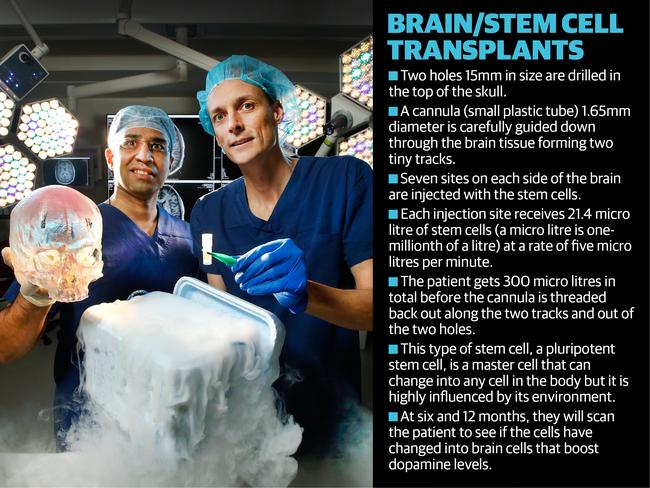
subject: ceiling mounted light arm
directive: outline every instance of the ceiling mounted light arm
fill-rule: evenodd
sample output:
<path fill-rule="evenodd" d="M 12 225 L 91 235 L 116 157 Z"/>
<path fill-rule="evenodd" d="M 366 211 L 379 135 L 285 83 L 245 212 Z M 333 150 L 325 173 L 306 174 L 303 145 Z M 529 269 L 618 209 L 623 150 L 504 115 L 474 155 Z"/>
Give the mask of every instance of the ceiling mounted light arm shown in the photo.
<path fill-rule="evenodd" d="M 42 42 L 15 0 L 9 0 L 10 4 L 15 11 L 19 19 L 36 45 L 31 51 L 25 44 L 17 45 L 0 59 L 0 89 L 8 95 L 15 101 L 19 101 L 26 97 L 29 93 L 49 75 L 48 71 L 43 67 L 39 60 L 49 52 L 48 46 Z"/>
<path fill-rule="evenodd" d="M 188 67 L 186 62 L 177 59 L 175 67 L 169 70 L 159 71 L 136 75 L 79 86 L 73 86 L 71 85 L 67 87 L 67 98 L 68 106 L 74 110 L 78 99 L 123 92 L 136 89 L 147 88 L 187 81 L 187 77 Z M 187 43 L 187 28 L 179 25 L 176 29 L 176 36 L 179 43 Z"/>
<path fill-rule="evenodd" d="M 220 62 L 212 58 L 188 47 L 186 39 L 182 40 L 177 37 L 179 43 L 148 30 L 139 23 L 131 18 L 133 0 L 120 0 L 118 7 L 117 21 L 118 29 L 118 33 L 135 39 L 173 56 L 179 60 L 184 61 L 203 70 L 208 71 Z"/>
<path fill-rule="evenodd" d="M 135 39 L 171 55 L 182 61 L 186 62 L 206 71 L 208 71 L 217 64 L 219 61 L 192 49 L 182 44 L 169 39 L 153 32 L 143 27 L 140 23 L 129 18 L 118 18 L 118 33 Z"/>
<path fill-rule="evenodd" d="M 186 63 L 178 61 L 176 67 L 170 70 L 154 72 L 131 76 L 84 85 L 76 86 L 68 86 L 67 91 L 68 105 L 72 110 L 76 109 L 76 102 L 78 99 L 123 92 L 131 90 L 145 88 L 182 82 L 187 80 L 187 67 Z"/>
<path fill-rule="evenodd" d="M 16 0 L 9 0 L 9 2 L 30 37 L 35 44 L 35 47 L 31 50 L 31 54 L 37 59 L 40 59 L 49 53 L 49 48 L 40 38 L 22 11 Z"/>
<path fill-rule="evenodd" d="M 352 114 L 348 110 L 340 109 L 332 115 L 331 120 L 326 124 L 325 129 L 325 133 L 328 135 L 332 135 L 340 129 L 346 130 L 351 128 L 353 124 L 353 118 Z"/>
<path fill-rule="evenodd" d="M 338 133 L 338 129 L 334 129 L 332 133 L 326 135 L 326 136 L 315 155 L 317 157 L 325 157 L 336 147 L 336 143 L 339 137 Z"/>
<path fill-rule="evenodd" d="M 325 131 L 326 137 L 317 152 L 316 156 L 327 156 L 336 145 L 337 141 L 340 137 L 355 131 L 369 123 L 372 117 L 372 112 L 366 108 L 352 101 L 347 97 L 340 93 L 331 99 L 331 106 L 332 116 L 325 126 Z"/>
<path fill-rule="evenodd" d="M 341 109 L 332 115 L 330 121 L 325 126 L 324 133 L 325 131 L 326 137 L 316 153 L 317 158 L 327 156 L 336 145 L 336 142 L 339 136 L 340 131 L 344 132 L 352 127 L 353 121 L 353 116 L 348 110 Z"/>

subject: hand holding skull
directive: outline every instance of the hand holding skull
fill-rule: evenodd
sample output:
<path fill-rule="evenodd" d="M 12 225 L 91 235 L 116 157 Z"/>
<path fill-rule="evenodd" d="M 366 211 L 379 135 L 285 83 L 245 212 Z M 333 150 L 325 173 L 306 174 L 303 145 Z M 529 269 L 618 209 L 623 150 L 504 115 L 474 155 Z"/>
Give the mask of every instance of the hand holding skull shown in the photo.
<path fill-rule="evenodd" d="M 10 226 L 10 249 L 3 249 L 2 254 L 6 264 L 13 267 L 17 281 L 21 284 L 21 294 L 34 305 L 47 306 L 55 301 L 74 302 L 87 298 L 89 284 L 102 276 L 103 263 L 101 257 L 102 218 L 97 206 L 89 199 L 73 189 L 62 186 L 48 186 L 35 191 L 16 206 L 12 212 Z"/>
<path fill-rule="evenodd" d="M 38 307 L 49 306 L 55 301 L 49 297 L 48 291 L 31 283 L 25 283 L 21 285 L 20 294 L 28 301 Z M 9 247 L 5 247 L 1 251 L 2 258 L 5 264 L 13 270 L 11 250 Z"/>

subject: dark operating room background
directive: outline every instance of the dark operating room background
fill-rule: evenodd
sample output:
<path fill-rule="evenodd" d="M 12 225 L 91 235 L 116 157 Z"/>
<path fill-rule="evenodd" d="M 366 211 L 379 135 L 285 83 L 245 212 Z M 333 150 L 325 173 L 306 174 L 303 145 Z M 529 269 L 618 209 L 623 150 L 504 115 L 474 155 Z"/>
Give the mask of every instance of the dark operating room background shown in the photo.
<path fill-rule="evenodd" d="M 339 93 L 339 55 L 372 33 L 371 0 L 353 0 L 328 2 L 290 1 L 254 1 L 242 2 L 133 0 L 131 17 L 158 34 L 175 39 L 177 27 L 186 27 L 188 46 L 212 58 L 221 59 L 232 54 L 246 54 L 260 58 L 284 71 L 291 80 L 328 99 Z M 141 74 L 169 70 L 175 66 L 175 58 L 141 42 L 118 34 L 116 22 L 120 1 L 69 1 L 19 0 L 19 5 L 50 51 L 41 61 L 51 74 L 23 100 L 27 102 L 57 97 L 65 104 L 69 88 Z M 109 177 L 103 156 L 106 140 L 107 116 L 130 104 L 156 105 L 171 114 L 188 115 L 197 113 L 196 91 L 203 88 L 205 71 L 190 65 L 186 81 L 77 99 L 71 110 L 81 123 L 73 157 L 81 158 L 84 177 L 76 188 L 97 203 L 106 200 L 109 184 Z M 44 345 L 51 340 L 56 341 L 55 334 L 51 333 L 32 352 L 15 364 L 0 366 L 0 435 L 10 448 L 19 449 L 20 439 L 10 440 L 10 432 L 34 433 L 48 443 L 51 426 L 48 421 L 37 421 L 23 413 L 52 405 L 52 360 L 55 344 Z M 18 44 L 25 44 L 31 49 L 33 44 L 7 0 L 0 0 L 0 58 Z M 189 152 L 188 168 L 210 168 L 201 178 L 220 180 L 224 169 L 230 177 L 237 177 L 236 170 L 219 157 L 213 172 L 210 156 L 213 146 L 209 136 Z M 371 407 L 372 366 L 369 359 L 372 353 L 372 338 L 368 337 L 362 351 L 364 403 Z M 0 210 L 0 242 L 5 243 L 8 239 L 10 209 Z M 183 187 L 191 202 L 222 183 L 216 183 L 211 187 Z M 39 166 L 36 182 L 38 187 L 48 178 L 46 169 Z M 301 154 L 314 154 L 319 146 L 319 141 L 302 149 Z M 8 272 L 0 270 L 0 287 L 7 287 Z"/>

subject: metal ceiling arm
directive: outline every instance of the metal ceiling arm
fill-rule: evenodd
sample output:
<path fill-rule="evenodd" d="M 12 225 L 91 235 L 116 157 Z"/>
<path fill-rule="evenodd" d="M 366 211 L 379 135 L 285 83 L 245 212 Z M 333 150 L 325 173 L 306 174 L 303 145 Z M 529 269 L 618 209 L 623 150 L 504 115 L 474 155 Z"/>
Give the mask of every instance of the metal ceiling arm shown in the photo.
<path fill-rule="evenodd" d="M 187 64 L 178 60 L 174 69 L 131 76 L 84 85 L 78 86 L 68 86 L 67 90 L 68 104 L 68 109 L 75 110 L 77 99 L 122 92 L 136 89 L 145 88 L 187 81 Z"/>
<path fill-rule="evenodd" d="M 73 110 L 76 106 L 76 101 L 81 98 L 87 98 L 96 96 L 122 92 L 137 89 L 145 88 L 187 81 L 187 75 L 188 67 L 185 61 L 177 60 L 174 68 L 170 70 L 160 71 L 131 76 L 84 85 L 78 86 L 68 86 L 67 91 L 68 107 Z M 187 28 L 183 26 L 177 26 L 176 31 L 177 39 L 181 42 L 187 42 Z"/>
<path fill-rule="evenodd" d="M 335 146 L 337 141 L 340 137 L 351 133 L 366 124 L 372 124 L 372 112 L 356 103 L 351 100 L 340 92 L 331 99 L 331 106 L 332 116 L 326 127 L 330 126 L 331 134 L 326 128 L 326 137 L 317 152 L 316 156 L 326 156 Z"/>
<path fill-rule="evenodd" d="M 118 18 L 118 33 L 133 38 L 171 55 L 178 59 L 186 62 L 206 71 L 208 71 L 217 64 L 219 61 L 212 58 L 188 47 L 151 31 L 142 26 L 139 22 L 130 19 Z"/>
<path fill-rule="evenodd" d="M 187 63 L 191 64 L 207 71 L 211 69 L 218 61 L 186 46 L 187 42 L 187 28 L 181 25 L 176 28 L 176 41 L 161 36 L 145 28 L 139 23 L 131 19 L 132 0 L 120 0 L 118 8 L 117 22 L 119 34 L 131 37 L 173 56 L 177 59 L 175 69 L 143 74 L 80 86 L 68 86 L 68 104 L 72 109 L 76 104 L 76 99 L 121 92 L 136 89 L 145 88 L 178 82 L 187 81 Z"/>
<path fill-rule="evenodd" d="M 16 0 L 9 0 L 9 2 L 30 37 L 35 44 L 35 47 L 31 51 L 32 55 L 37 59 L 41 59 L 43 57 L 49 52 L 49 48 L 40 38 L 22 11 Z"/>

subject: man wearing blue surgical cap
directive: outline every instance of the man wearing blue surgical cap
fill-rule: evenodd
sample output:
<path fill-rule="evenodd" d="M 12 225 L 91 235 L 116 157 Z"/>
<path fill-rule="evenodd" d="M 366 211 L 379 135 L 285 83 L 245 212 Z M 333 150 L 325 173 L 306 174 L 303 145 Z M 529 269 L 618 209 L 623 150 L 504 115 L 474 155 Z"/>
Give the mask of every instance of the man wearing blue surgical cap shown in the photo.
<path fill-rule="evenodd" d="M 296 91 L 293 84 L 277 69 L 249 56 L 232 56 L 214 67 L 207 75 L 205 90 L 198 93 L 201 123 L 206 131 L 213 135 L 229 159 L 240 167 L 243 177 L 201 199 L 193 209 L 191 221 L 195 253 L 208 277 L 209 283 L 263 307 L 277 315 L 285 325 L 286 335 L 281 360 L 284 373 L 275 385 L 285 402 L 287 410 L 304 429 L 301 453 L 318 454 L 335 452 L 343 429 L 360 398 L 360 366 L 358 330 L 372 330 L 372 304 L 373 273 L 372 248 L 372 171 L 366 163 L 351 157 L 312 158 L 287 159 L 281 149 L 278 128 L 293 104 L 289 101 Z M 232 269 L 216 261 L 204 260 L 203 245 L 212 242 L 211 251 L 240 256 Z"/>
<path fill-rule="evenodd" d="M 144 106 L 127 106 L 117 113 L 110 127 L 105 157 L 114 174 L 115 190 L 107 201 L 99 205 L 103 223 L 102 246 L 104 276 L 89 285 L 89 297 L 77 303 L 53 303 L 46 290 L 38 289 L 32 285 L 13 283 L 3 298 L 12 304 L 0 311 L 0 362 L 9 362 L 20 358 L 30 350 L 43 332 L 47 318 L 60 314 L 60 325 L 54 368 L 55 384 L 54 417 L 58 451 L 65 449 L 65 435 L 80 413 L 83 403 L 75 391 L 79 385 L 79 373 L 76 349 L 76 333 L 82 313 L 90 306 L 126 299 L 136 290 L 172 292 L 179 277 L 196 275 L 197 267 L 192 252 L 191 236 L 188 224 L 170 215 L 157 204 L 157 196 L 169 172 L 182 164 L 184 149 L 182 136 L 167 114 L 159 108 Z M 2 251 L 3 258 L 10 264 L 11 258 L 10 248 Z"/>

